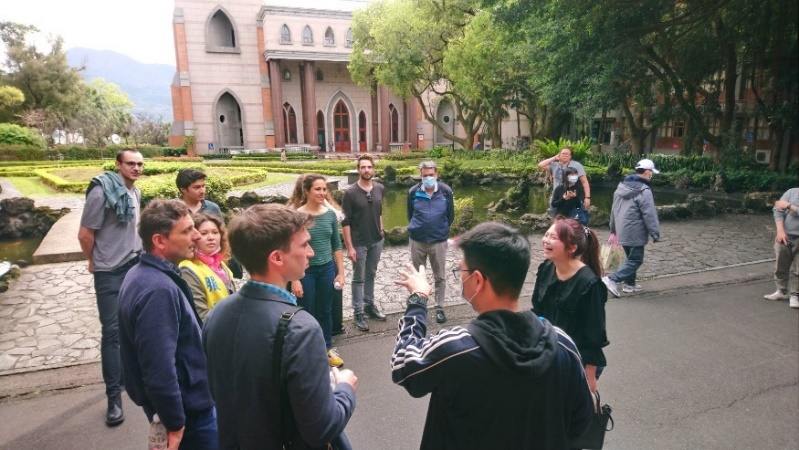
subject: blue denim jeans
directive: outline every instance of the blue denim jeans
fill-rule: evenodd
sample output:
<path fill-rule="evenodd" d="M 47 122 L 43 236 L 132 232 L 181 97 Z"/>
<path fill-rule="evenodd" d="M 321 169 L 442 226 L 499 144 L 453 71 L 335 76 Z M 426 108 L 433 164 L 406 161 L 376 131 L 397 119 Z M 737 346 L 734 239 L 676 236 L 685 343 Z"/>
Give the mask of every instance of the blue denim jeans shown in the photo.
<path fill-rule="evenodd" d="M 184 434 L 179 446 L 181 450 L 218 450 L 218 438 L 217 419 L 215 409 L 216 408 L 212 407 L 207 410 L 197 413 L 191 413 L 187 414 L 186 418 Z"/>
<path fill-rule="evenodd" d="M 626 261 L 619 267 L 617 271 L 607 277 L 616 282 L 623 282 L 630 286 L 636 285 L 637 272 L 638 268 L 642 265 L 644 256 L 644 246 L 623 246 L 623 249 L 626 255 Z"/>
<path fill-rule="evenodd" d="M 94 285 L 96 293 L 98 311 L 101 324 L 101 360 L 102 374 L 106 389 L 106 395 L 110 397 L 119 394 L 122 388 L 122 370 L 120 356 L 120 345 L 118 319 L 119 291 L 125 276 L 130 268 L 139 260 L 135 258 L 114 271 L 95 271 L 94 276 Z"/>
<path fill-rule="evenodd" d="M 363 313 L 364 305 L 374 305 L 374 282 L 378 265 L 382 251 L 384 241 L 382 239 L 378 242 L 370 245 L 361 246 L 355 245 L 356 256 L 356 260 L 353 264 L 352 293 L 352 300 L 354 313 L 359 314 Z"/>
<path fill-rule="evenodd" d="M 334 282 L 336 269 L 334 260 L 327 263 L 316 266 L 311 266 L 306 269 L 304 278 L 300 280 L 303 291 L 303 297 L 298 298 L 298 305 L 306 309 L 319 323 L 321 327 L 327 349 L 332 348 L 332 307 L 334 292 Z"/>

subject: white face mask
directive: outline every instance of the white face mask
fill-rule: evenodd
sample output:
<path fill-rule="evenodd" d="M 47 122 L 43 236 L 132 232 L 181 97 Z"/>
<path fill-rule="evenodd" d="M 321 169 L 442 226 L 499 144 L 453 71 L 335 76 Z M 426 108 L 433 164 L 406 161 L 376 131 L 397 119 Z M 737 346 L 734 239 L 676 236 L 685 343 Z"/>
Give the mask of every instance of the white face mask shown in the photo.
<path fill-rule="evenodd" d="M 473 307 L 472 302 L 474 298 L 477 294 L 477 292 L 474 293 L 471 298 L 466 299 L 464 292 L 464 287 L 465 281 L 466 281 L 474 275 L 473 271 L 466 279 L 461 282 L 461 297 L 466 303 L 471 304 L 474 310 L 474 305 Z"/>
<path fill-rule="evenodd" d="M 577 182 L 579 178 L 578 176 L 568 176 L 568 182 L 573 184 Z"/>

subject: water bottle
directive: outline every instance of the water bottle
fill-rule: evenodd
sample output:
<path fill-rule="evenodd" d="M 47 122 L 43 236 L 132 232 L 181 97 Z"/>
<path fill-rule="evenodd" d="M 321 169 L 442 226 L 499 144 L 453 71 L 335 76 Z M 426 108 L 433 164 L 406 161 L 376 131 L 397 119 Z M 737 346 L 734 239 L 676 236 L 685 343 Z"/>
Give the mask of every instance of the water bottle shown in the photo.
<path fill-rule="evenodd" d="M 148 437 L 148 450 L 167 450 L 167 430 L 160 420 L 160 419 L 156 413 L 150 426 L 150 429 Z"/>

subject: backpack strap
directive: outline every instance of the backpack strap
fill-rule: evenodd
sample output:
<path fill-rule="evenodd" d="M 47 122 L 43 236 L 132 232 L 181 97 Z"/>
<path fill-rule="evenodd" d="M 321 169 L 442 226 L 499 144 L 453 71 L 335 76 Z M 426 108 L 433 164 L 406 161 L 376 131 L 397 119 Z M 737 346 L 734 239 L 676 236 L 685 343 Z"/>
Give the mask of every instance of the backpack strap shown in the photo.
<path fill-rule="evenodd" d="M 273 353 L 273 376 L 277 383 L 280 393 L 278 400 L 278 409 L 280 417 L 283 446 L 284 450 L 293 447 L 292 438 L 294 427 L 294 421 L 288 397 L 288 391 L 282 376 L 282 358 L 285 335 L 290 322 L 296 313 L 304 308 L 298 307 L 294 307 L 289 311 L 284 312 L 280 317 L 275 337 Z"/>

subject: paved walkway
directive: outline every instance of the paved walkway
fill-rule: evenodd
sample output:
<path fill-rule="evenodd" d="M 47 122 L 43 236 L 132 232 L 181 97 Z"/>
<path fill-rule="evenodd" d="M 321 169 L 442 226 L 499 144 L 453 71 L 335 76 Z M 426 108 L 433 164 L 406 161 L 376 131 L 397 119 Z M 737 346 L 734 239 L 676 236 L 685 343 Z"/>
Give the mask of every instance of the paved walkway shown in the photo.
<path fill-rule="evenodd" d="M 96 307 L 92 277 L 86 270 L 86 261 L 31 266 L 24 269 L 21 277 L 11 285 L 7 292 L 0 294 L 0 375 L 49 368 L 99 361 L 100 326 Z M 663 241 L 647 247 L 644 265 L 639 273 L 645 290 L 646 280 L 654 277 L 773 259 L 773 237 L 776 229 L 770 215 L 737 215 L 727 214 L 711 220 L 697 220 L 682 222 L 663 222 L 662 227 Z M 405 292 L 391 282 L 408 261 L 408 247 L 386 247 L 381 258 L 376 285 L 377 302 L 387 313 L 403 311 L 406 297 Z M 541 260 L 541 233 L 529 237 L 534 249 L 534 256 L 522 296 L 526 303 L 531 296 L 535 271 Z M 447 305 L 460 304 L 460 286 L 449 276 L 447 282 Z M 352 317 L 349 286 L 344 287 L 344 317 Z M 448 252 L 448 267 L 454 266 L 459 256 L 457 249 Z M 264 188 L 262 194 L 278 192 L 293 184 Z M 607 232 L 599 231 L 600 239 L 607 239 Z M 346 272 L 351 275 L 351 264 L 346 262 Z"/>

